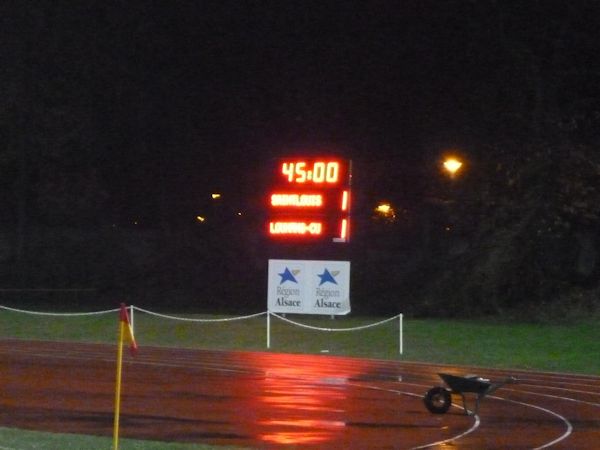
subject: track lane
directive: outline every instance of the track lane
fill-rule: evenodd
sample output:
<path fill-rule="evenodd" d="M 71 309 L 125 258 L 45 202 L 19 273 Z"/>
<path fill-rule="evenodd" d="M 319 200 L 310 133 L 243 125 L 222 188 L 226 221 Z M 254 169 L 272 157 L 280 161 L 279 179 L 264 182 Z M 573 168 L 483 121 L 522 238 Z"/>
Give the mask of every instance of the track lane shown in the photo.
<path fill-rule="evenodd" d="M 125 357 L 121 436 L 169 441 L 214 443 L 247 446 L 253 448 L 287 448 L 294 443 L 299 447 L 316 449 L 333 448 L 429 448 L 450 445 L 454 448 L 589 448 L 598 438 L 600 407 L 596 401 L 600 386 L 599 377 L 517 371 L 510 371 L 524 382 L 502 390 L 482 402 L 479 417 L 465 416 L 458 407 L 443 416 L 427 413 L 421 400 L 425 390 L 440 383 L 437 372 L 476 373 L 494 379 L 503 378 L 509 371 L 313 355 L 287 355 L 271 353 L 195 351 L 186 349 L 144 348 L 138 358 Z M 0 377 L 6 381 L 0 418 L 1 425 L 111 436 L 116 347 L 108 345 L 0 340 Z"/>

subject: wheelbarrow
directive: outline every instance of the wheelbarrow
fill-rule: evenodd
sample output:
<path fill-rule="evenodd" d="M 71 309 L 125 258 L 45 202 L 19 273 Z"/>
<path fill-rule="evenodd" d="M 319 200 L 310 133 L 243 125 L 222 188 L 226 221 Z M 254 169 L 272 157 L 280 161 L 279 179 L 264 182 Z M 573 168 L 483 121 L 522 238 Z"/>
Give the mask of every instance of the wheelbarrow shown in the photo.
<path fill-rule="evenodd" d="M 451 405 L 452 401 L 451 395 L 456 394 L 461 396 L 463 403 L 463 409 L 467 415 L 474 414 L 478 414 L 479 405 L 481 400 L 486 396 L 491 394 L 506 384 L 518 382 L 515 377 L 509 377 L 500 382 L 494 383 L 487 379 L 474 375 L 459 376 L 443 373 L 438 374 L 448 387 L 436 386 L 430 389 L 425 395 L 423 399 L 425 405 L 430 412 L 436 414 L 443 414 L 447 412 Z M 467 408 L 465 393 L 476 393 L 475 406 L 474 412 L 470 412 Z"/>

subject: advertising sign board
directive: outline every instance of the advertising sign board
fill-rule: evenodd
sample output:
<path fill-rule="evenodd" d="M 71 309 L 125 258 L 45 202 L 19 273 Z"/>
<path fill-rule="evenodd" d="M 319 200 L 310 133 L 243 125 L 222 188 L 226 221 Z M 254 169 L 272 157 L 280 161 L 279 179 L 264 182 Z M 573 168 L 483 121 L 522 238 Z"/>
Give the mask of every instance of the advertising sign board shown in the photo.
<path fill-rule="evenodd" d="M 270 259 L 268 269 L 268 311 L 278 313 L 319 314 L 328 315 L 344 315 L 350 312 L 349 282 L 350 278 L 350 261 L 288 260 L 278 260 Z"/>

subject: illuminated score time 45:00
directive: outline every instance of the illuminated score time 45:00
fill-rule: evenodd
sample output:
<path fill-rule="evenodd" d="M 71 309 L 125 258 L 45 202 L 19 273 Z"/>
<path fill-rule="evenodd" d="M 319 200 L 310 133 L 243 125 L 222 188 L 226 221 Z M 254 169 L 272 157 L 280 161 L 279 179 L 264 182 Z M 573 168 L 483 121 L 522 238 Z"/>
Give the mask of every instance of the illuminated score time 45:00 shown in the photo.
<path fill-rule="evenodd" d="M 329 238 L 336 242 L 348 242 L 350 223 L 350 202 L 351 162 L 342 159 L 318 157 L 320 158 L 288 158 L 279 160 L 277 167 L 277 179 L 271 191 L 269 200 L 270 214 L 268 232 L 270 236 L 280 238 L 290 237 L 321 238 Z"/>
<path fill-rule="evenodd" d="M 284 175 L 289 183 L 304 183 L 327 184 L 336 185 L 340 180 L 340 163 L 336 161 L 317 161 L 310 163 L 303 161 L 297 161 L 295 162 L 285 162 L 281 163 L 281 174 Z"/>

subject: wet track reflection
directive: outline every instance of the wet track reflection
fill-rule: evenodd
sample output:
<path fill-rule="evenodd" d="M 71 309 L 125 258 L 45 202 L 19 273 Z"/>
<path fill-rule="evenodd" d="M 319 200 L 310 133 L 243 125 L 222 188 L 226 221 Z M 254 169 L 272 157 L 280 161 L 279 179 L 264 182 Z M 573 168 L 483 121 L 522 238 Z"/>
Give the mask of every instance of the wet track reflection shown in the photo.
<path fill-rule="evenodd" d="M 515 373 L 523 382 L 501 391 L 482 402 L 479 416 L 467 416 L 457 405 L 445 414 L 430 414 L 424 406 L 421 397 L 431 386 L 441 384 L 437 374 L 442 367 L 394 361 L 378 361 L 316 355 L 199 351 L 162 348 L 144 348 L 136 359 L 127 357 L 124 365 L 121 433 L 123 437 L 271 449 L 382 449 L 451 448 L 455 449 L 556 448 L 586 448 L 600 437 L 600 378 L 524 372 Z M 0 425 L 72 433 L 112 435 L 112 422 L 115 357 L 113 346 L 40 342 L 0 341 L 0 374 L 4 388 L 0 404 Z M 443 367 L 444 372 L 469 373 L 482 369 Z M 491 378 L 507 376 L 505 372 L 485 369 L 481 374 Z"/>
<path fill-rule="evenodd" d="M 276 362 L 274 367 L 267 371 L 263 380 L 263 393 L 258 400 L 262 403 L 261 407 L 269 411 L 273 418 L 262 420 L 257 424 L 267 430 L 258 436 L 260 440 L 267 443 L 304 445 L 331 442 L 335 442 L 335 437 L 346 424 L 340 420 L 332 420 L 327 417 L 342 416 L 344 404 L 348 399 L 344 387 L 343 379 L 329 377 L 321 367 L 315 365 L 290 367 L 285 365 L 284 361 Z M 256 361 L 260 367 L 262 362 Z"/>

